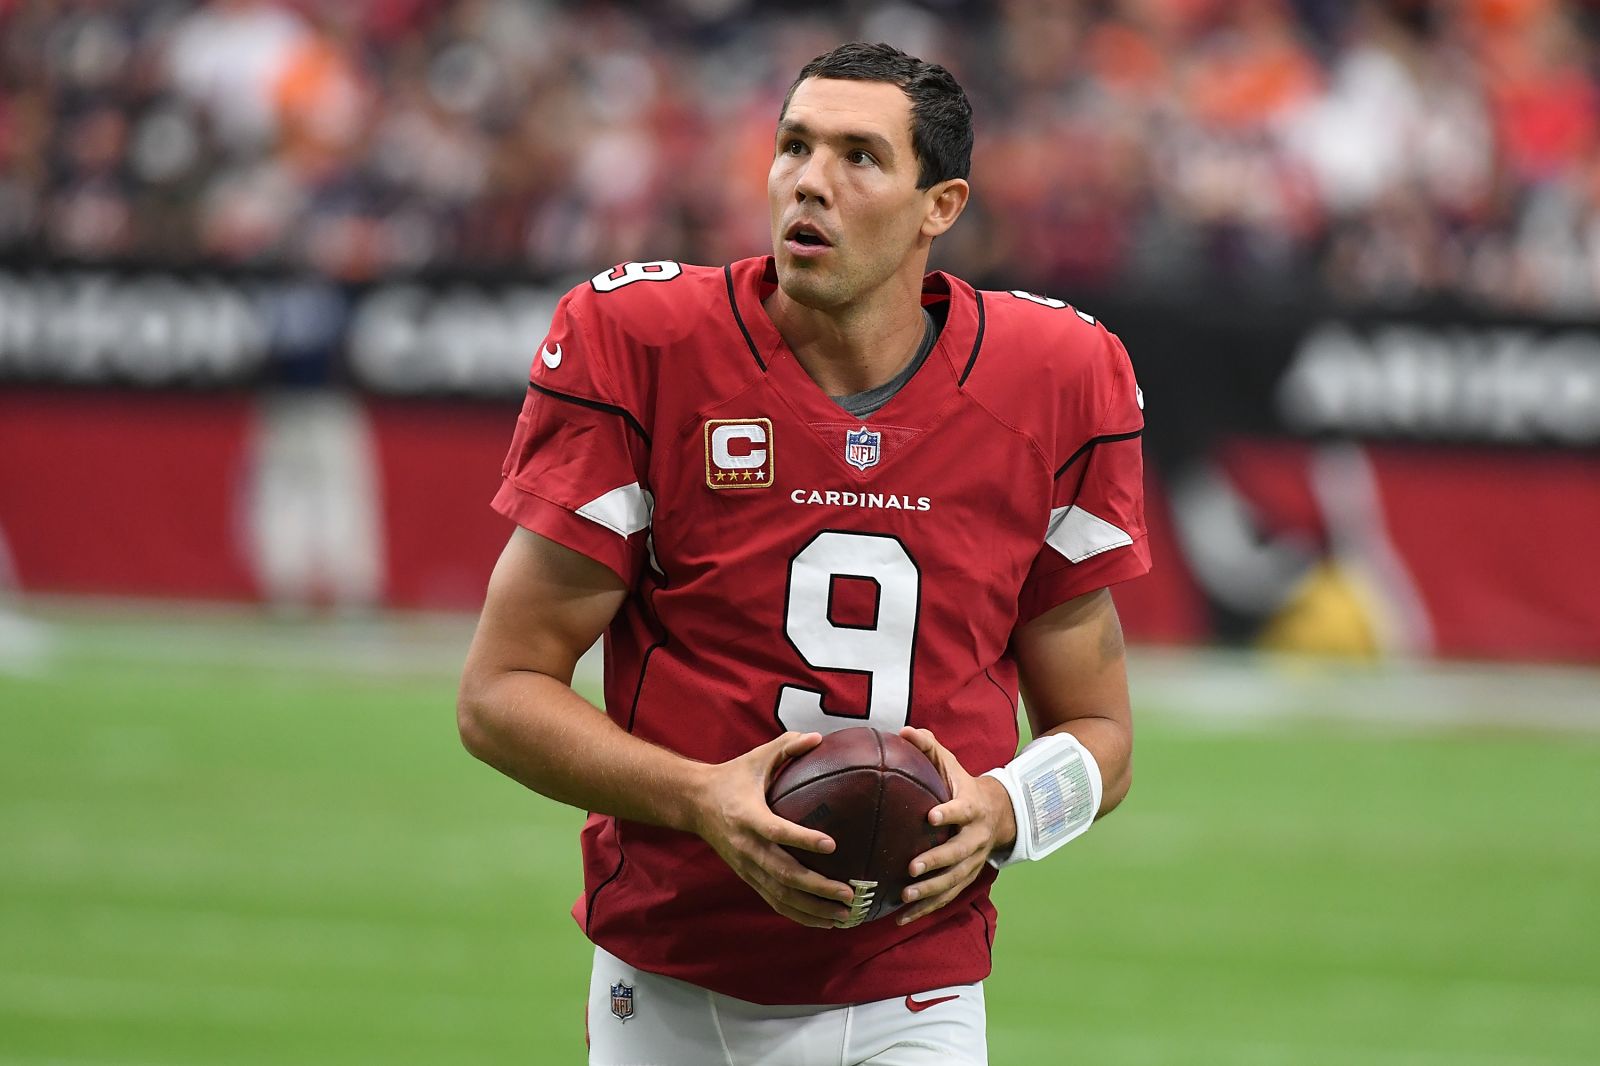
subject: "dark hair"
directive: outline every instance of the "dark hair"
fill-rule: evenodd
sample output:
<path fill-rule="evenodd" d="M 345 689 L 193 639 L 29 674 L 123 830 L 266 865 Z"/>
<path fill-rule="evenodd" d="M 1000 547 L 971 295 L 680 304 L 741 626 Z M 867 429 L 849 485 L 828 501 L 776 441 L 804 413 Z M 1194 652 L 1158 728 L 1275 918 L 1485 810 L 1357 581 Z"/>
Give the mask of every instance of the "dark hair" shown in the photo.
<path fill-rule="evenodd" d="M 806 63 L 787 91 L 780 116 L 785 115 L 796 87 L 808 77 L 885 82 L 897 85 L 911 101 L 911 131 L 913 148 L 920 165 L 918 187 L 925 189 L 943 180 L 968 177 L 974 136 L 971 107 L 962 87 L 943 66 L 923 61 L 886 44 L 854 42 L 840 46 Z"/>

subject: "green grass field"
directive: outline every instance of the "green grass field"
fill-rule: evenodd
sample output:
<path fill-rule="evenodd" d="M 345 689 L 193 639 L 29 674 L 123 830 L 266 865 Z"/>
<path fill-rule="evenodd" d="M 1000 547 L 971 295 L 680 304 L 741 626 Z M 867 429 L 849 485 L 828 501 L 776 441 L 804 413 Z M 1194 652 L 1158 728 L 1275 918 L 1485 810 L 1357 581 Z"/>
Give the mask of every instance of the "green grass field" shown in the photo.
<path fill-rule="evenodd" d="M 56 621 L 56 653 L 0 680 L 0 1064 L 581 1063 L 588 948 L 565 913 L 579 886 L 575 833 L 581 817 L 507 783 L 461 751 L 453 727 L 453 668 L 466 638 L 458 623 L 412 648 L 292 624 L 81 616 Z M 1208 727 L 1170 707 L 1141 707 L 1137 784 L 1125 808 L 1051 862 L 1006 873 L 997 891 L 1002 920 L 989 993 L 992 1059 L 997 1064 L 1370 1064 L 1374 1066 L 1575 1066 L 1600 1062 L 1600 739 L 1593 733 L 1378 729 L 1323 720 Z"/>

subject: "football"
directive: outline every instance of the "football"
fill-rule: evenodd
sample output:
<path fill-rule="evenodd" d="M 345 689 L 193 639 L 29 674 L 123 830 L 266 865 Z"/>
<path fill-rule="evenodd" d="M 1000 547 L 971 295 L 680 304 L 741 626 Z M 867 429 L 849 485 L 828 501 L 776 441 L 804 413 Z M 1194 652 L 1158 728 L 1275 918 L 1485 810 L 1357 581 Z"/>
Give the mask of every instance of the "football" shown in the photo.
<path fill-rule="evenodd" d="M 837 849 L 826 855 L 787 848 L 803 865 L 830 878 L 851 884 L 856 893 L 847 927 L 878 919 L 902 907 L 902 890 L 916 880 L 907 871 L 913 858 L 953 836 L 954 827 L 929 825 L 927 815 L 934 806 L 951 798 L 939 770 L 920 750 L 900 736 L 867 727 L 854 727 L 827 734 L 819 745 L 782 766 L 768 789 L 769 807 L 781 817 L 830 835 Z"/>

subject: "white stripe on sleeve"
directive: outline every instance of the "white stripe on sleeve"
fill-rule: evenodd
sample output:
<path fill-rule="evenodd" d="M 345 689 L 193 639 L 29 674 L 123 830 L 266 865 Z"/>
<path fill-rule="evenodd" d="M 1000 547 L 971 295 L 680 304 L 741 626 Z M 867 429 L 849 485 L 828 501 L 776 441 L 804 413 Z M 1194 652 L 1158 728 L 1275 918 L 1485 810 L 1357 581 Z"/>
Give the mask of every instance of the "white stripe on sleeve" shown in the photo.
<path fill-rule="evenodd" d="M 654 501 L 652 495 L 635 482 L 612 490 L 578 508 L 577 514 L 611 530 L 624 538 L 651 525 Z"/>
<path fill-rule="evenodd" d="M 1114 548 L 1131 545 L 1134 541 L 1126 531 L 1076 506 L 1052 509 L 1044 541 L 1073 563 L 1079 563 L 1093 556 Z"/>

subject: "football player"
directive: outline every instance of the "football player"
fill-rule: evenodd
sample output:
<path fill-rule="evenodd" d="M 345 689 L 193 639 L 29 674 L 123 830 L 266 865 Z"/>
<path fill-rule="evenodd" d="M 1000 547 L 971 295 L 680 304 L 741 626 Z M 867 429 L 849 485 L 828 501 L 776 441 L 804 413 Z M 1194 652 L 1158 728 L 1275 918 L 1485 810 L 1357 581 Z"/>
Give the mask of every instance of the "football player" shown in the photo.
<path fill-rule="evenodd" d="M 1132 734 L 1121 631 L 1107 586 L 1148 570 L 1141 479 L 1142 400 L 1123 346 L 1100 323 L 1060 301 L 1019 291 L 984 291 L 925 267 L 932 242 L 957 221 L 967 203 L 972 111 L 949 72 L 883 45 L 847 44 L 805 65 L 783 102 L 768 181 L 774 254 L 713 269 L 658 260 L 608 268 L 566 295 L 537 356 L 494 505 L 517 524 L 494 570 L 460 687 L 458 725 L 470 752 L 535 791 L 591 812 L 581 835 L 586 886 L 572 913 L 595 947 L 590 996 L 591 1063 L 977 1064 L 986 1061 L 983 991 L 996 925 L 988 888 L 1002 865 L 1044 858 L 1119 803 L 1129 786 Z M 928 816 L 957 834 L 914 860 L 912 874 L 930 872 L 893 917 L 844 930 L 852 888 L 808 871 L 780 846 L 825 853 L 834 842 L 770 812 L 764 790 L 779 765 L 819 743 L 821 732 L 864 724 L 902 733 L 936 761 L 953 794 Z M 604 710 L 569 687 L 576 660 L 604 635 Z M 1018 754 L 1018 687 L 1025 695 L 1034 740 Z"/>

